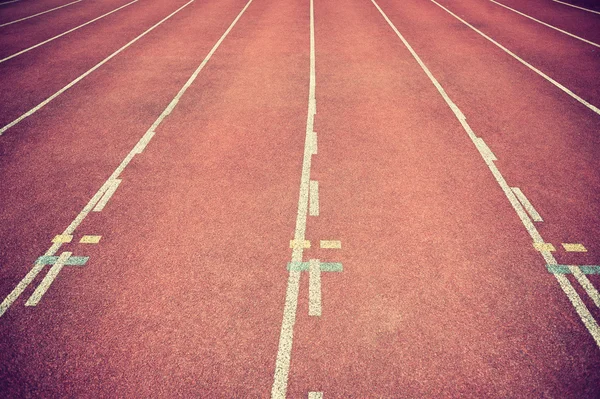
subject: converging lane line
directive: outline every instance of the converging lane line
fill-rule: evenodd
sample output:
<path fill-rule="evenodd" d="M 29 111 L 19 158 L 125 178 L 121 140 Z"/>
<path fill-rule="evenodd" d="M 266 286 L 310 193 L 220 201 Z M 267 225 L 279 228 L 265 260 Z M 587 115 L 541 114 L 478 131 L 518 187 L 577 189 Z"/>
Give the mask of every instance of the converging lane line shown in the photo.
<path fill-rule="evenodd" d="M 60 9 L 79 2 L 83 0 L 77 0 L 70 3 L 65 4 L 42 12 L 12 21 L 6 23 L 0 24 L 0 27 L 8 26 L 9 25 L 29 19 L 33 18 L 37 16 L 41 15 Z M 0 5 L 9 3 L 11 2 L 6 2 L 8 3 L 0 3 Z M 14 0 L 17 1 L 19 0 Z"/>
<path fill-rule="evenodd" d="M 296 223 L 294 242 L 304 242 L 306 229 L 311 163 L 311 159 L 314 152 L 313 145 L 314 118 L 316 113 L 316 104 L 315 87 L 316 83 L 315 60 L 314 15 L 313 0 L 310 0 L 310 72 L 308 106 L 305 140 Z M 293 333 L 297 310 L 300 277 L 302 271 L 290 269 L 288 278 L 284 309 L 274 375 L 274 379 L 270 398 L 284 399 L 286 397 L 293 339 Z M 302 262 L 304 245 L 295 245 L 292 254 L 292 262 Z"/>
<path fill-rule="evenodd" d="M 549 24 L 537 19 L 517 10 L 498 2 L 494 0 L 489 0 L 489 1 L 505 8 L 525 17 L 541 24 L 555 30 L 574 38 L 596 47 L 600 48 L 600 45 L 596 43 L 583 38 L 563 30 L 559 28 Z"/>
<path fill-rule="evenodd" d="M 94 208 L 109 188 L 129 164 L 135 155 L 139 154 L 140 144 L 147 145 L 150 140 L 154 135 L 156 129 L 171 112 L 174 106 L 179 100 L 195 80 L 200 72 L 246 10 L 253 0 L 249 0 L 245 6 L 237 16 L 229 27 L 213 47 L 185 84 L 161 114 L 111 175 L 94 195 L 78 215 L 64 231 L 61 235 L 72 235 L 75 230 L 83 221 L 86 217 Z M 42 261 L 38 260 L 27 274 L 0 304 L 0 318 L 34 279 L 40 273 L 44 266 Z M 63 243 L 57 241 L 45 252 L 44 257 L 53 256 L 60 248 Z M 169 18 L 193 2 L 195 0 L 191 0 L 168 16 L 165 20 Z"/>
<path fill-rule="evenodd" d="M 477 149 L 529 234 L 534 243 L 544 243 L 543 239 L 503 176 L 488 154 L 478 146 L 478 138 L 466 120 L 466 118 L 449 96 L 418 55 L 375 1 L 371 0 L 386 21 L 400 39 L 451 109 L 467 134 Z M 600 327 L 567 278 L 561 274 L 553 274 L 575 309 L 583 323 L 590 333 L 600 349 Z M 584 274 L 580 273 L 581 280 L 577 279 L 592 298 L 597 297 L 598 293 Z M 556 265 L 557 261 L 549 251 L 539 251 L 548 265 Z"/>
<path fill-rule="evenodd" d="M 568 3 L 557 0 L 552 0 L 555 2 L 572 7 L 582 10 L 600 15 L 600 12 L 598 11 L 593 10 L 578 6 Z"/>
<path fill-rule="evenodd" d="M 585 100 L 558 82 L 542 72 L 493 39 L 461 18 L 450 10 L 434 0 L 429 0 L 431 1 L 470 28 L 494 44 L 505 52 L 530 69 L 576 100 L 598 115 L 600 115 L 600 109 Z"/>
<path fill-rule="evenodd" d="M 53 37 L 11 55 L 2 59 L 0 59 L 0 63 L 2 63 L 20 55 L 32 50 L 57 39 L 70 33 L 94 22 L 105 17 L 122 9 L 138 1 L 139 0 L 134 0 L 111 11 L 89 21 Z"/>
<path fill-rule="evenodd" d="M 193 2 L 195 0 L 191 0 L 172 13 L 123 46 L 87 71 L 75 79 L 42 102 L 2 128 L 0 128 L 0 135 L 26 118 L 30 116 L 45 106 L 57 97 L 72 87 L 80 81 L 113 58 L 127 48 L 170 18 L 184 8 Z"/>

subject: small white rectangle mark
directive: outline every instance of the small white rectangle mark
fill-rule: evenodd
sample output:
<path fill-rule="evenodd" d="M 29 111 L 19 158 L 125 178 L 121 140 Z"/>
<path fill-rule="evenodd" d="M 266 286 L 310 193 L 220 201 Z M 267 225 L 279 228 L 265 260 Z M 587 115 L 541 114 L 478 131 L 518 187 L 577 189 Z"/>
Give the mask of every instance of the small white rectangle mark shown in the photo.
<path fill-rule="evenodd" d="M 475 142 L 477 147 L 479 148 L 485 160 L 496 161 L 498 160 L 491 150 L 487 145 L 483 139 L 479 137 L 477 137 Z"/>
<path fill-rule="evenodd" d="M 311 180 L 309 187 L 309 212 L 310 216 L 319 216 L 319 186 L 318 181 Z"/>
<path fill-rule="evenodd" d="M 538 222 L 542 222 L 543 220 L 539 213 L 538 213 L 530 202 L 521 190 L 517 187 L 511 187 L 511 189 L 516 196 L 519 201 L 523 206 L 528 214 L 531 216 L 532 220 Z"/>
<path fill-rule="evenodd" d="M 107 189 L 104 194 L 93 209 L 94 212 L 98 212 L 102 211 L 118 187 L 120 185 L 121 181 L 120 179 L 115 179 L 112 183 Z"/>
<path fill-rule="evenodd" d="M 309 316 L 321 316 L 321 277 L 320 262 L 319 260 L 311 259 L 309 262 Z"/>

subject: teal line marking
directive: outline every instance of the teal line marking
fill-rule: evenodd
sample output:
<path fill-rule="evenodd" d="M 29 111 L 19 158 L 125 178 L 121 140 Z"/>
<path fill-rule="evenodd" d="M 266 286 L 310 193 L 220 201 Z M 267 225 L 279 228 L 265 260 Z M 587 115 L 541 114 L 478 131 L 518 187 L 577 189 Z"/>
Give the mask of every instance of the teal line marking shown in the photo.
<path fill-rule="evenodd" d="M 555 265 L 547 264 L 546 267 L 549 272 L 555 274 L 570 274 L 571 272 L 568 265 Z M 600 274 L 600 266 L 596 265 L 575 265 L 580 269 L 583 274 Z"/>
<path fill-rule="evenodd" d="M 65 263 L 65 265 L 82 266 L 86 264 L 90 257 L 78 256 L 71 256 Z M 57 262 L 58 256 L 42 256 L 37 259 L 36 264 L 47 265 L 52 265 Z"/>
<path fill-rule="evenodd" d="M 287 265 L 287 271 L 309 271 L 309 262 L 289 262 Z M 321 271 L 326 272 L 342 272 L 343 268 L 342 263 L 320 263 Z"/>

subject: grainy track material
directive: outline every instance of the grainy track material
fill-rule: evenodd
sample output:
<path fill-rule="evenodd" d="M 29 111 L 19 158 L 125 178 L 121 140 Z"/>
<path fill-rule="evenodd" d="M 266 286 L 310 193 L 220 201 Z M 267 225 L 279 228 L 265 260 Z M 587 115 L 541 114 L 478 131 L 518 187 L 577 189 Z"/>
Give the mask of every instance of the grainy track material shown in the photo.
<path fill-rule="evenodd" d="M 370 398 L 600 398 L 600 139 L 599 49 L 600 19 L 594 1 L 558 1 L 474 0 L 315 0 L 133 1 L 91 1 L 22 0 L 1 5 L 0 60 L 28 48 L 32 49 L 0 63 L 0 127 L 5 126 L 0 143 L 0 397 L 171 398 L 175 397 Z"/>

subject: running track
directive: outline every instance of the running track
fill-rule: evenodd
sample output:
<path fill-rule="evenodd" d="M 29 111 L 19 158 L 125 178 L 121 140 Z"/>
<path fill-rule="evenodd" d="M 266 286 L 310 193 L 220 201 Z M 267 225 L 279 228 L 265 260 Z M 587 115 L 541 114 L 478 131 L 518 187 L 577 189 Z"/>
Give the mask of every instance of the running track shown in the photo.
<path fill-rule="evenodd" d="M 339 0 L 107 1 L 23 0 L 0 3 L 0 60 L 0 93 L 0 397 L 165 398 L 181 397 L 414 398 L 600 398 L 600 28 L 600 4 L 590 0 L 566 0 L 572 6 L 550 0 Z"/>

